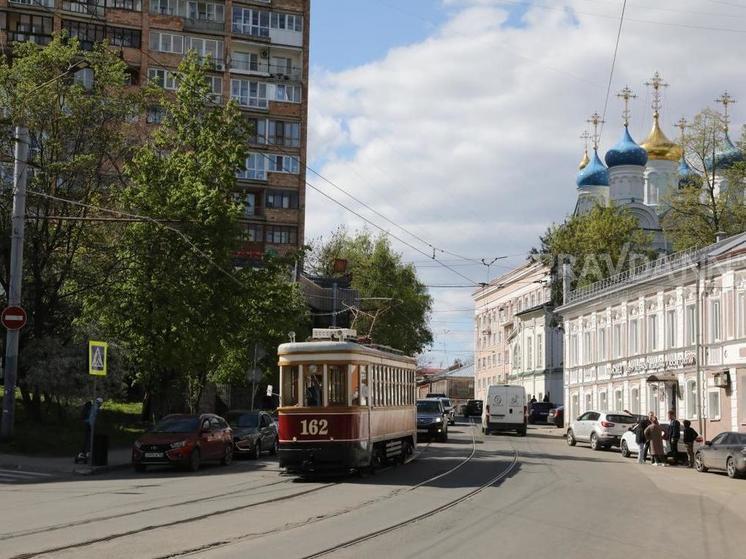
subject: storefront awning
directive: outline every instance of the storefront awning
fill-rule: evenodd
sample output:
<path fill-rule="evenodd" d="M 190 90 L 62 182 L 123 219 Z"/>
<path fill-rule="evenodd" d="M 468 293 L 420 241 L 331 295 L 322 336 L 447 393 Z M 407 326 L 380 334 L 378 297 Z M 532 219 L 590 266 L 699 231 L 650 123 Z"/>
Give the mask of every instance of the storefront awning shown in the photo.
<path fill-rule="evenodd" d="M 646 381 L 649 383 L 655 383 L 659 382 L 670 383 L 678 383 L 678 378 L 676 374 L 671 372 L 666 372 L 664 373 L 654 374 L 647 377 Z"/>

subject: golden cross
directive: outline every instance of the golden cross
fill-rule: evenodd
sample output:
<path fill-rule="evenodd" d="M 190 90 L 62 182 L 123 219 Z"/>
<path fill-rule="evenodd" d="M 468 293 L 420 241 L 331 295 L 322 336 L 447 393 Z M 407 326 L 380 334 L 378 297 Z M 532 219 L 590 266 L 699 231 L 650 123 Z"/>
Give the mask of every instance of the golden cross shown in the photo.
<path fill-rule="evenodd" d="M 685 134 L 685 130 L 688 125 L 688 123 L 686 119 L 682 116 L 675 124 L 675 126 L 679 128 L 681 132 L 681 142 L 683 145 Z"/>
<path fill-rule="evenodd" d="M 604 124 L 605 122 L 600 115 L 595 111 L 587 121 L 589 123 L 593 125 L 594 131 L 591 137 L 593 140 L 593 145 L 594 151 L 598 149 L 600 139 L 598 129 L 600 124 Z"/>
<path fill-rule="evenodd" d="M 662 105 L 661 98 L 661 89 L 669 86 L 669 84 L 664 81 L 658 71 L 656 71 L 650 81 L 644 83 L 644 85 L 653 88 L 652 99 L 652 104 L 651 106 L 654 112 L 654 116 L 658 116 Z"/>
<path fill-rule="evenodd" d="M 584 140 L 584 145 L 586 153 L 587 152 L 588 146 L 588 141 L 591 137 L 590 133 L 586 130 L 580 135 L 580 139 Z"/>
<path fill-rule="evenodd" d="M 629 123 L 630 114 L 629 107 L 629 101 L 637 97 L 629 87 L 625 86 L 617 95 L 617 97 L 622 98 L 624 102 L 624 109 L 623 114 L 622 112 L 625 128 Z"/>
<path fill-rule="evenodd" d="M 715 103 L 716 102 L 723 105 L 724 113 L 724 118 L 723 116 L 724 123 L 725 133 L 728 134 L 729 121 L 728 106 L 736 102 L 736 100 L 725 91 L 719 98 L 715 99 Z"/>

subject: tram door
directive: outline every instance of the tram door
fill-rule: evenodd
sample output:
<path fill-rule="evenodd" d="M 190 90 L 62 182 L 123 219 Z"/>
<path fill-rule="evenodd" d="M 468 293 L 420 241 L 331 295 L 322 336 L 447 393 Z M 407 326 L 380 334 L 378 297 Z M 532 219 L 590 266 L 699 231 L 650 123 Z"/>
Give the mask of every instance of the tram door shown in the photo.
<path fill-rule="evenodd" d="M 350 376 L 351 402 L 352 406 L 358 406 L 362 408 L 360 416 L 360 431 L 361 437 L 370 435 L 370 376 L 372 372 L 367 364 L 362 364 L 358 365 L 350 365 Z"/>

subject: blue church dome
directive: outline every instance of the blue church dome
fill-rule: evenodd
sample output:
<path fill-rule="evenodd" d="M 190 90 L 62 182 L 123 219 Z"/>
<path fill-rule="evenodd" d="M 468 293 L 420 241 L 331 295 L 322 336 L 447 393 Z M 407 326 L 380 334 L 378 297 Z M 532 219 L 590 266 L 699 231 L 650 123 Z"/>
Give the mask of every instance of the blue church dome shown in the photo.
<path fill-rule="evenodd" d="M 713 162 L 713 158 L 708 158 L 706 164 L 709 171 L 714 169 L 716 174 L 721 171 L 730 167 L 735 163 L 744 161 L 744 153 L 737 147 L 733 143 L 726 132 L 724 143 L 724 148 L 718 151 L 714 157 L 714 165 Z"/>
<path fill-rule="evenodd" d="M 594 154 L 589 163 L 577 174 L 576 183 L 579 188 L 594 186 L 607 186 L 609 185 L 607 168 L 599 158 L 597 150 L 594 150 Z"/>
<path fill-rule="evenodd" d="M 627 126 L 625 126 L 622 137 L 619 142 L 607 151 L 605 155 L 606 164 L 610 167 L 625 165 L 645 166 L 648 159 L 648 155 L 645 149 L 638 145 L 632 138 L 629 133 Z"/>
<path fill-rule="evenodd" d="M 678 182 L 680 189 L 688 186 L 698 186 L 701 182 L 701 177 L 691 168 L 683 155 L 681 156 L 678 168 L 679 180 Z"/>

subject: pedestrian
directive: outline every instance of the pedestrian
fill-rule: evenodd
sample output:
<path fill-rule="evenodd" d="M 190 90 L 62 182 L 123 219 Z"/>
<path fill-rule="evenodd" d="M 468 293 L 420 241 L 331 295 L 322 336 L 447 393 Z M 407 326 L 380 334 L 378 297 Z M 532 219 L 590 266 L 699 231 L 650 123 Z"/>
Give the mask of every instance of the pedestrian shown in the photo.
<path fill-rule="evenodd" d="M 645 435 L 645 430 L 652 422 L 646 417 L 639 422 L 634 430 L 636 442 L 638 446 L 638 464 L 646 464 L 648 445 Z"/>
<path fill-rule="evenodd" d="M 676 418 L 676 414 L 673 409 L 668 412 L 669 425 L 667 431 L 667 437 L 670 447 L 670 455 L 673 459 L 674 465 L 678 464 L 678 444 L 681 434 L 681 424 Z"/>
<path fill-rule="evenodd" d="M 694 443 L 699 435 L 691 426 L 691 422 L 688 420 L 684 420 L 683 423 L 684 428 L 683 431 L 683 439 L 686 449 L 688 461 L 687 465 L 690 469 L 694 467 L 694 449 L 693 451 Z"/>
<path fill-rule="evenodd" d="M 76 462 L 85 462 L 87 459 L 90 451 L 91 439 L 91 432 L 96 419 L 97 414 L 103 401 L 102 397 L 97 397 L 94 403 L 90 400 L 85 402 L 81 409 L 81 419 L 84 423 L 84 439 L 82 449 L 76 458 Z"/>
<path fill-rule="evenodd" d="M 653 466 L 667 466 L 664 460 L 665 455 L 663 443 L 663 430 L 660 425 L 657 418 L 653 416 L 652 424 L 647 427 L 644 432 L 646 440 L 650 443 L 650 449 L 652 453 Z"/>
<path fill-rule="evenodd" d="M 537 400 L 535 396 L 534 394 L 530 400 L 530 403 L 534 403 L 538 401 Z"/>

